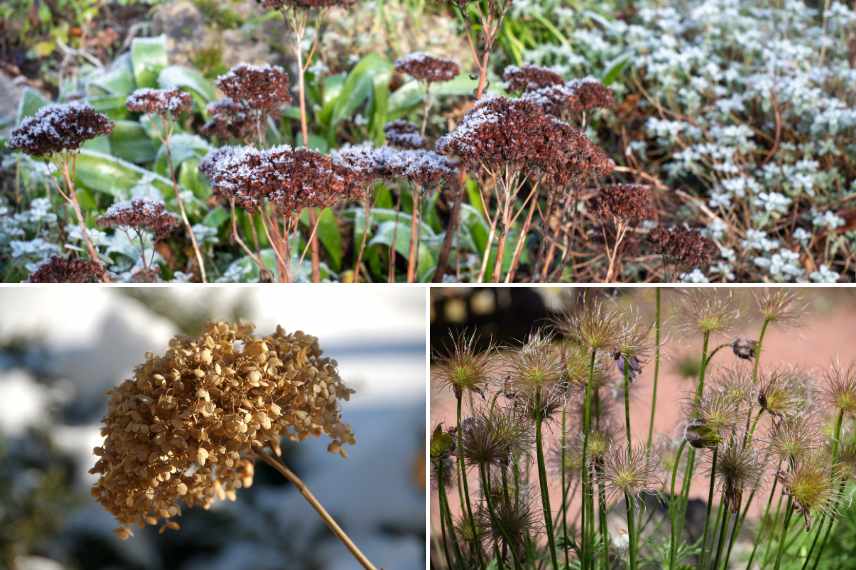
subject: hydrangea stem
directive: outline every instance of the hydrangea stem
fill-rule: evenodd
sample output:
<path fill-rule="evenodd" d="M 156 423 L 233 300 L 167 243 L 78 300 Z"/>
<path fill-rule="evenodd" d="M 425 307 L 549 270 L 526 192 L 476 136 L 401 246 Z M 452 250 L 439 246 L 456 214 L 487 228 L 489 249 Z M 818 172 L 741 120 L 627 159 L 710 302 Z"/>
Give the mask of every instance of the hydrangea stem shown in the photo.
<path fill-rule="evenodd" d="M 315 497 L 301 479 L 287 467 L 273 456 L 262 449 L 256 449 L 256 454 L 264 461 L 287 479 L 301 494 L 318 513 L 322 520 L 347 548 L 362 567 L 367 570 L 378 570 L 360 550 Z"/>

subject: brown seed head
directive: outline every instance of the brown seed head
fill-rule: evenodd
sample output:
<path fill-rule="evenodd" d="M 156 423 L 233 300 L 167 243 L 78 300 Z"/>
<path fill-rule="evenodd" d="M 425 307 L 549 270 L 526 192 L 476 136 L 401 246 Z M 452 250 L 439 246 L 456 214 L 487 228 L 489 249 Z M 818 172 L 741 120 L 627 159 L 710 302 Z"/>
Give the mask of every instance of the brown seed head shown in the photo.
<path fill-rule="evenodd" d="M 512 92 L 526 92 L 553 85 L 560 85 L 565 82 L 560 75 L 551 69 L 534 65 L 525 65 L 520 67 L 512 65 L 505 68 L 503 72 L 502 78 L 505 83 L 508 90 Z"/>
<path fill-rule="evenodd" d="M 171 518 L 181 515 L 182 507 L 210 507 L 216 500 L 235 499 L 236 490 L 253 484 L 255 449 L 270 446 L 278 455 L 282 436 L 292 441 L 327 435 L 331 440 L 328 450 L 345 455 L 342 445 L 356 443 L 350 427 L 342 421 L 339 400 L 348 400 L 352 392 L 339 377 L 335 361 L 323 356 L 316 337 L 299 332 L 289 334 L 279 327 L 272 336 L 254 337 L 252 324 L 209 323 L 198 337 L 175 337 L 163 356 L 148 354 L 146 361 L 135 369 L 134 375 L 111 391 L 102 432 L 106 441 L 94 451 L 99 459 L 90 472 L 100 476 L 91 493 L 117 519 L 122 528 L 149 525 L 165 523 L 162 529 L 179 527 Z"/>
<path fill-rule="evenodd" d="M 179 227 L 180 223 L 178 217 L 167 211 L 163 203 L 150 200 L 137 198 L 127 202 L 114 203 L 97 221 L 98 225 L 105 227 L 123 227 L 149 231 L 158 239 L 162 239 Z"/>
<path fill-rule="evenodd" d="M 448 81 L 457 76 L 459 72 L 459 68 L 458 64 L 451 60 L 437 57 L 421 52 L 414 52 L 396 60 L 394 64 L 396 71 L 409 75 L 418 80 L 430 83 L 435 82 L 443 82 Z"/>
<path fill-rule="evenodd" d="M 190 111 L 192 107 L 192 100 L 191 95 L 177 88 L 171 89 L 157 89 L 144 88 L 135 90 L 127 99 L 126 106 L 129 111 L 140 113 L 154 113 L 166 116 L 177 117 L 182 113 Z"/>
<path fill-rule="evenodd" d="M 272 111 L 291 102 L 289 91 L 289 77 L 281 67 L 272 65 L 252 65 L 243 63 L 235 66 L 227 73 L 217 78 L 216 84 L 227 96 L 233 100 L 242 102 L 250 108 L 268 111 Z"/>
<path fill-rule="evenodd" d="M 603 221 L 617 221 L 629 224 L 637 224 L 643 220 L 652 218 L 655 212 L 651 188 L 645 185 L 635 184 L 617 184 L 608 186 L 600 190 L 593 200 L 593 209 Z"/>
<path fill-rule="evenodd" d="M 41 265 L 30 276 L 27 282 L 34 283 L 92 283 L 101 282 L 103 275 L 103 268 L 97 261 L 74 258 L 65 258 L 58 256 L 54 256 Z"/>
<path fill-rule="evenodd" d="M 679 226 L 674 226 L 668 229 L 658 226 L 648 234 L 648 239 L 654 244 L 661 255 L 665 258 L 666 262 L 682 268 L 704 268 L 709 266 L 712 258 L 718 251 L 716 244 L 711 240 L 703 236 L 696 230 Z"/>
<path fill-rule="evenodd" d="M 8 140 L 9 148 L 21 150 L 33 156 L 43 156 L 66 150 L 76 150 L 87 140 L 112 132 L 113 122 L 106 116 L 95 111 L 89 104 L 77 102 L 63 104 L 54 104 L 41 108 L 35 115 L 24 120 L 17 128 L 13 129 Z"/>

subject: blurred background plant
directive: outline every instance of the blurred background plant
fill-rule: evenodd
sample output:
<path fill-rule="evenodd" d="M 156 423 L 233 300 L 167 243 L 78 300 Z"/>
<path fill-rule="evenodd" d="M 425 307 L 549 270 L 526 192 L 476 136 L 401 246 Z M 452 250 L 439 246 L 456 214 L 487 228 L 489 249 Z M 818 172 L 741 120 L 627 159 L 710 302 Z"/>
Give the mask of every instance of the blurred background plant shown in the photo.
<path fill-rule="evenodd" d="M 343 527 L 380 566 L 417 570 L 424 567 L 424 293 L 351 293 L 332 300 L 310 293 L 285 296 L 254 291 L 210 289 L 179 293 L 170 290 L 125 288 L 108 290 L 0 291 L 0 310 L 5 315 L 0 327 L 0 567 L 12 570 L 103 569 L 272 569 L 290 567 L 324 570 L 353 567 L 353 560 L 290 484 L 260 461 L 256 465 L 256 482 L 232 503 L 220 503 L 209 511 L 189 509 L 182 518 L 182 531 L 160 535 L 152 528 L 136 532 L 133 539 L 121 543 L 113 532 L 117 522 L 89 496 L 93 450 L 101 441 L 99 430 L 107 399 L 103 391 L 119 383 L 142 358 L 145 351 L 162 352 L 173 334 L 197 334 L 208 319 L 253 319 L 261 335 L 272 332 L 276 321 L 291 329 L 315 330 L 328 354 L 337 359 L 343 379 L 358 391 L 342 412 L 359 440 L 346 461 L 326 453 L 326 441 L 283 447 L 286 459 Z M 319 318 L 317 307 L 323 301 L 330 312 Z M 346 309 L 354 318 L 341 318 Z"/>
<path fill-rule="evenodd" d="M 853 281 L 856 236 L 855 83 L 856 14 L 846 4 L 755 0 L 597 2 L 515 1 L 502 22 L 488 73 L 488 94 L 504 94 L 503 68 L 526 63 L 549 66 L 568 80 L 593 75 L 616 92 L 617 108 L 587 116 L 586 133 L 618 163 L 617 175 L 653 187 L 655 213 L 626 237 L 615 278 L 622 281 Z M 281 64 L 293 75 L 294 64 L 280 17 L 248 0 L 103 1 L 14 1 L 1 6 L 7 15 L 0 36 L 3 66 L 0 70 L 0 114 L 10 128 L 51 100 L 85 99 L 116 122 L 114 133 L 83 146 L 77 179 L 89 224 L 113 202 L 143 195 L 163 200 L 175 211 L 165 157 L 150 118 L 128 113 L 123 101 L 136 87 L 179 87 L 193 94 L 196 109 L 177 129 L 173 143 L 180 187 L 188 197 L 188 214 L 215 281 L 256 281 L 259 269 L 231 242 L 228 211 L 212 204 L 209 184 L 196 167 L 215 143 L 197 135 L 217 94 L 212 80 L 238 62 Z M 385 123 L 404 117 L 419 122 L 425 86 L 393 70 L 394 59 L 418 49 L 459 62 L 463 71 L 455 80 L 433 86 L 429 140 L 453 128 L 470 106 L 478 78 L 464 33 L 471 26 L 446 3 L 421 0 L 377 0 L 334 9 L 322 30 L 308 30 L 307 43 L 321 35 L 315 62 L 306 72 L 311 147 L 324 153 L 348 143 L 383 143 Z M 0 276 L 9 282 L 23 279 L 48 257 L 81 247 L 76 232 L 65 235 L 59 201 L 47 192 L 44 165 L 23 155 L 3 153 L 0 175 Z M 399 184 L 377 184 L 365 264 L 373 280 L 384 280 L 390 247 L 397 253 L 399 280 L 407 267 L 410 202 L 402 191 L 401 214 L 393 213 Z M 589 202 L 601 187 L 595 184 L 566 218 L 545 220 L 551 231 L 577 235 L 555 280 L 601 280 L 606 266 L 599 221 Z M 363 229 L 362 207 L 346 204 L 322 211 L 318 229 L 325 280 L 349 281 Z M 488 246 L 489 224 L 474 181 L 466 184 L 448 280 L 467 280 Z M 419 275 L 429 275 L 439 260 L 452 207 L 450 193 L 439 193 L 426 202 L 419 237 Z M 666 249 L 650 237 L 654 228 L 697 228 L 717 245 L 709 262 L 670 265 Z M 131 280 L 139 254 L 122 233 L 93 231 L 93 239 L 120 280 Z M 187 241 L 178 237 L 156 245 L 157 263 L 163 280 L 191 280 Z M 268 126 L 267 144 L 294 144 L 299 110 L 287 106 L 281 120 Z M 523 279 L 533 279 L 544 232 L 532 231 L 522 252 Z M 301 251 L 312 227 L 305 215 L 294 251 Z M 307 279 L 307 269 L 298 263 L 296 279 Z"/>

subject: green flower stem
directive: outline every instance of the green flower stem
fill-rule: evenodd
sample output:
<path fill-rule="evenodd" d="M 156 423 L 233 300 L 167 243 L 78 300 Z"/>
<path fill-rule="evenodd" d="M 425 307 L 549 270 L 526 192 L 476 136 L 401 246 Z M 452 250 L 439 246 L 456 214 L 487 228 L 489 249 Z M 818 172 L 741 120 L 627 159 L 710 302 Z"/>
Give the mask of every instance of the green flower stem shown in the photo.
<path fill-rule="evenodd" d="M 624 358 L 623 373 L 624 404 L 625 418 L 625 425 L 628 456 L 632 450 L 631 421 L 630 423 L 630 367 L 627 361 L 627 358 L 621 357 Z"/>
<path fill-rule="evenodd" d="M 729 518 L 728 513 L 724 511 L 724 496 L 720 507 L 722 516 L 719 531 L 719 539 L 718 539 L 716 555 L 713 567 L 713 570 L 718 570 L 724 543 L 724 538 L 727 531 L 727 526 Z M 735 514 L 734 520 L 736 521 L 739 514 L 739 510 Z M 727 567 L 727 560 L 724 565 Z"/>
<path fill-rule="evenodd" d="M 563 547 L 565 562 L 565 566 L 569 567 L 569 542 L 567 529 L 568 487 L 566 483 L 566 454 L 567 406 L 563 404 L 561 420 L 561 438 L 560 442 L 561 466 L 560 470 L 561 476 L 562 500 L 562 507 L 561 505 Z"/>
<path fill-rule="evenodd" d="M 462 396 L 457 396 L 457 432 L 458 441 L 457 443 L 459 472 L 460 472 L 462 495 L 464 499 L 462 506 L 462 510 L 468 520 L 474 541 L 478 536 L 473 515 L 469 492 L 467 477 L 463 454 L 463 439 L 461 426 L 462 412 Z M 479 568 L 485 569 L 485 567 L 480 548 L 476 545 L 475 550 Z"/>
<path fill-rule="evenodd" d="M 594 381 L 594 374 L 597 350 L 593 348 L 591 353 L 589 371 L 589 379 L 586 385 L 583 406 L 583 439 L 581 469 L 582 473 L 582 513 L 581 524 L 582 530 L 581 553 L 581 570 L 589 570 L 593 537 L 589 530 L 590 521 L 593 516 L 593 499 L 590 472 L 588 465 L 588 445 L 591 428 L 591 411 L 592 392 Z"/>
<path fill-rule="evenodd" d="M 671 526 L 670 541 L 669 569 L 673 570 L 676 562 L 677 546 L 677 523 L 678 505 L 675 499 L 675 492 L 677 473 L 680 463 L 680 458 L 686 445 L 686 441 L 684 438 L 681 442 L 676 455 L 672 469 L 669 500 L 669 513 Z"/>
<path fill-rule="evenodd" d="M 718 447 L 713 449 L 709 482 L 709 489 L 706 512 L 705 522 L 701 547 L 702 557 L 702 568 L 706 567 L 707 561 L 707 546 L 710 527 L 710 520 L 715 487 L 716 469 L 718 453 Z"/>
<path fill-rule="evenodd" d="M 514 556 L 514 550 L 509 536 L 499 521 L 493 502 L 492 491 L 488 474 L 484 465 L 479 465 L 479 471 L 484 495 L 492 523 L 499 531 L 508 546 L 511 547 L 513 558 Z M 493 542 L 495 555 L 498 569 L 502 570 L 504 566 L 503 558 L 498 545 L 498 541 L 494 538 Z M 515 569 L 518 565 L 515 560 Z"/>
<path fill-rule="evenodd" d="M 656 409 L 658 382 L 660 369 L 661 343 L 661 288 L 657 287 L 655 290 L 655 343 L 654 374 L 650 415 L 646 445 L 646 454 L 650 455 L 653 438 L 653 431 Z"/>
<path fill-rule="evenodd" d="M 462 556 L 455 535 L 454 526 L 452 522 L 444 480 L 439 467 L 437 473 L 439 503 L 441 519 L 441 532 L 444 550 L 449 566 L 463 569 L 464 567 Z M 450 556 L 448 546 L 450 542 L 455 556 L 455 564 L 453 564 Z"/>
<path fill-rule="evenodd" d="M 745 570 L 750 570 L 762 535 L 763 528 L 761 525 L 753 540 L 753 547 Z M 763 522 L 768 518 L 769 512 L 778 482 L 778 478 L 774 477 L 773 483 L 764 511 L 760 520 Z M 752 493 L 750 495 L 740 521 L 741 524 L 744 519 L 749 506 L 754 498 L 755 490 L 754 488 Z M 775 471 L 777 474 L 781 467 L 781 460 L 780 460 Z M 732 536 L 732 543 L 734 542 L 734 538 Z"/>
<path fill-rule="evenodd" d="M 595 463 L 595 474 L 597 475 L 599 516 L 599 528 L 601 536 L 601 558 L 602 568 L 606 569 L 609 568 L 609 536 L 607 524 L 607 506 L 605 487 L 605 483 L 603 477 L 603 469 L 601 465 Z"/>
<path fill-rule="evenodd" d="M 629 536 L 629 561 L 628 568 L 631 570 L 636 570 L 637 566 L 637 541 L 635 521 L 635 498 L 630 496 L 628 493 L 625 493 L 625 497 L 627 516 L 627 520 Z"/>
<path fill-rule="evenodd" d="M 787 549 L 785 548 L 788 529 L 793 511 L 793 502 L 792 497 L 789 496 L 788 498 L 781 536 L 780 541 L 778 546 L 778 550 L 774 566 L 774 570 L 779 570 L 784 552 Z"/>
<path fill-rule="evenodd" d="M 544 460 L 542 426 L 543 418 L 540 389 L 536 396 L 536 454 L 542 504 L 549 548 L 552 565 L 554 570 L 558 570 L 559 566 L 556 554 L 555 543 L 555 538 L 553 533 L 551 509 L 549 499 L 549 489 L 547 481 L 545 461 Z"/>

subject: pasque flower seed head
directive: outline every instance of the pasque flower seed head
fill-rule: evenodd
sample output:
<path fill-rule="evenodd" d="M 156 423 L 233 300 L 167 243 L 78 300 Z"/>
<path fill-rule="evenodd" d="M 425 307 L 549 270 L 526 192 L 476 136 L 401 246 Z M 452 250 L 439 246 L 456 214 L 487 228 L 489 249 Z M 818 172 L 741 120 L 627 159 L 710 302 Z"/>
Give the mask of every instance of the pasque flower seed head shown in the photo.
<path fill-rule="evenodd" d="M 145 362 L 136 368 L 132 377 L 112 390 L 102 430 L 104 444 L 94 450 L 99 459 L 90 472 L 100 476 L 92 490 L 93 496 L 119 520 L 121 538 L 130 537 L 130 527 L 162 524 L 161 531 L 179 526 L 172 518 L 179 516 L 183 507 L 210 507 L 216 500 L 235 499 L 236 491 L 253 483 L 255 449 L 269 446 L 279 455 L 281 437 L 294 441 L 326 435 L 332 440 L 327 449 L 345 456 L 343 445 L 356 443 L 350 427 L 341 421 L 340 400 L 348 400 L 352 392 L 340 379 L 335 361 L 323 356 L 316 338 L 301 332 L 287 333 L 279 326 L 273 335 L 255 338 L 252 324 L 209 323 L 198 337 L 178 336 L 171 340 L 167 352 L 160 356 L 148 354 Z"/>

